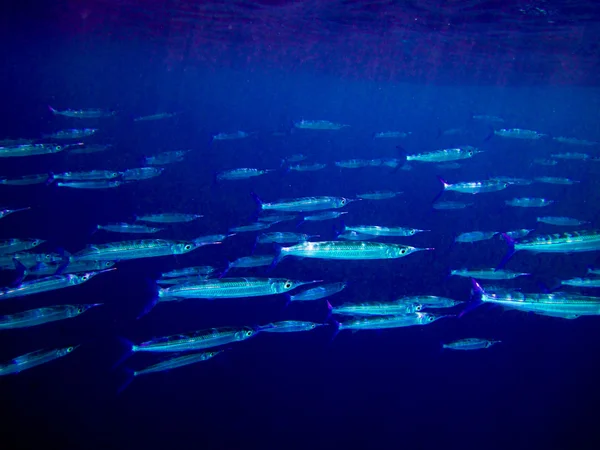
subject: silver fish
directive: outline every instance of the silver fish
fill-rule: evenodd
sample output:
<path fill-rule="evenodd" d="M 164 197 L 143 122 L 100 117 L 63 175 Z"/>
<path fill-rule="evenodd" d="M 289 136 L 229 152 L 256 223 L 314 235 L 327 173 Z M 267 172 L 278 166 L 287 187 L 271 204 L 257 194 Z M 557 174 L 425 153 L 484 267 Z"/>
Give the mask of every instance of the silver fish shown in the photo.
<path fill-rule="evenodd" d="M 347 211 L 327 211 L 312 215 L 304 216 L 302 220 L 305 221 L 319 221 L 330 220 L 338 218 L 342 215 L 347 213 Z"/>
<path fill-rule="evenodd" d="M 168 112 L 164 112 L 162 113 L 158 113 L 150 115 L 140 116 L 134 118 L 133 121 L 136 122 L 142 122 L 162 120 L 175 117 L 176 116 L 182 113 L 180 112 L 174 112 L 170 113 Z"/>
<path fill-rule="evenodd" d="M 549 184 L 570 185 L 572 185 L 576 183 L 580 183 L 580 181 L 574 180 L 568 179 L 570 178 L 558 177 L 550 177 L 546 176 L 544 177 L 535 177 L 534 180 L 538 182 Z"/>
<path fill-rule="evenodd" d="M 508 206 L 519 207 L 545 207 L 550 205 L 554 203 L 554 200 L 549 200 L 542 198 L 528 198 L 522 197 L 524 198 L 514 198 L 510 200 L 506 200 L 505 202 Z"/>
<path fill-rule="evenodd" d="M 350 127 L 350 125 L 341 124 L 328 121 L 324 120 L 303 120 L 296 122 L 294 122 L 294 126 L 299 129 L 322 130 L 339 130 L 345 128 Z"/>
<path fill-rule="evenodd" d="M 257 222 L 252 224 L 235 227 L 230 228 L 229 231 L 233 233 L 244 232 L 251 232 L 263 230 L 268 229 L 272 224 L 273 223 L 265 222 Z"/>
<path fill-rule="evenodd" d="M 176 162 L 180 162 L 184 160 L 184 156 L 192 150 L 181 150 L 179 151 L 162 152 L 156 155 L 145 157 L 144 160 L 145 164 L 150 165 L 161 165 L 168 164 Z"/>
<path fill-rule="evenodd" d="M 498 340 L 491 340 L 479 338 L 467 338 L 443 344 L 443 348 L 446 349 L 462 351 L 485 349 L 497 344 L 502 342 Z"/>
<path fill-rule="evenodd" d="M 474 205 L 473 203 L 469 203 L 454 201 L 438 201 L 433 203 L 432 207 L 437 210 L 453 210 L 464 209 Z"/>
<path fill-rule="evenodd" d="M 149 227 L 145 225 L 140 224 L 114 223 L 113 224 L 97 225 L 97 230 L 103 230 L 111 232 L 121 233 L 142 234 L 150 234 L 158 232 L 163 230 L 163 228 Z"/>
<path fill-rule="evenodd" d="M 197 214 L 179 213 L 159 213 L 157 214 L 149 214 L 140 216 L 136 216 L 136 221 L 155 223 L 185 223 L 194 221 L 205 216 Z"/>
<path fill-rule="evenodd" d="M 0 241 L 0 255 L 11 254 L 15 253 L 29 250 L 34 248 L 47 241 L 38 239 L 37 239 L 7 239 L 9 240 Z"/>
<path fill-rule="evenodd" d="M 174 255 L 187 253 L 198 248 L 205 244 L 196 243 L 193 241 L 175 241 L 160 239 L 147 239 L 145 240 L 133 240 L 91 245 L 72 256 L 70 261 L 114 261 L 154 257 Z"/>
<path fill-rule="evenodd" d="M 49 174 L 39 174 L 35 175 L 27 175 L 19 177 L 13 178 L 0 178 L 0 184 L 9 185 L 19 185 L 23 186 L 26 185 L 43 184 L 47 182 L 49 178 Z"/>
<path fill-rule="evenodd" d="M 281 333 L 310 331 L 315 329 L 320 326 L 325 325 L 319 323 L 304 321 L 297 321 L 290 320 L 272 323 L 267 325 L 259 327 L 259 330 L 265 332 Z"/>
<path fill-rule="evenodd" d="M 402 237 L 413 236 L 416 234 L 429 231 L 430 230 L 423 230 L 411 228 L 397 227 L 386 227 L 371 225 L 358 225 L 352 226 L 344 225 L 344 231 L 353 231 L 361 235 L 383 236 L 388 237 Z"/>
<path fill-rule="evenodd" d="M 331 283 L 325 284 L 312 288 L 302 291 L 296 294 L 289 297 L 290 301 L 312 301 L 328 297 L 340 292 L 348 285 L 344 282 L 338 282 L 336 283 Z"/>
<path fill-rule="evenodd" d="M 56 185 L 60 187 L 64 187 L 78 189 L 107 189 L 116 188 L 126 183 L 120 181 L 103 180 L 101 181 L 91 181 L 69 182 L 57 182 Z"/>
<path fill-rule="evenodd" d="M 363 199 L 374 200 L 390 199 L 402 194 L 404 192 L 400 191 L 396 192 L 392 191 L 374 191 L 361 194 L 357 194 L 357 198 Z"/>
<path fill-rule="evenodd" d="M 44 135 L 45 138 L 61 140 L 81 139 L 87 137 L 91 136 L 97 133 L 98 129 L 86 128 L 82 129 L 70 129 L 60 130 L 56 132 Z"/>
<path fill-rule="evenodd" d="M 121 176 L 124 181 L 136 181 L 145 180 L 153 178 L 160 176 L 163 172 L 165 168 L 151 167 L 144 167 L 140 168 L 128 169 L 122 172 Z"/>
<path fill-rule="evenodd" d="M 267 169 L 245 168 L 238 168 L 219 172 L 217 175 L 217 180 L 221 181 L 224 180 L 237 180 L 246 179 L 266 174 L 275 171 L 275 169 Z"/>
<path fill-rule="evenodd" d="M 561 281 L 561 285 L 568 286 L 586 288 L 600 288 L 600 278 L 571 278 L 573 279 L 565 280 Z"/>
<path fill-rule="evenodd" d="M 456 276 L 488 280 L 505 280 L 514 279 L 521 276 L 529 276 L 529 273 L 523 273 L 500 269 L 493 269 L 461 269 L 451 270 L 451 276 Z"/>
<path fill-rule="evenodd" d="M 489 240 L 499 233 L 495 231 L 474 231 L 472 232 L 468 232 L 459 234 L 455 239 L 455 242 L 466 243 L 471 243 L 485 240 Z"/>
<path fill-rule="evenodd" d="M 23 207 L 25 208 L 11 209 L 0 209 L 0 219 L 4 218 L 7 216 L 17 212 L 26 211 L 32 209 L 29 207 Z"/>
<path fill-rule="evenodd" d="M 444 149 L 418 154 L 406 155 L 406 161 L 430 162 L 435 163 L 462 160 L 471 158 L 477 154 L 482 153 L 479 149 L 471 146 L 464 146 L 464 147 Z"/>
<path fill-rule="evenodd" d="M 75 110 L 69 109 L 60 111 L 50 106 L 48 106 L 51 112 L 55 115 L 59 115 L 71 118 L 89 119 L 90 118 L 102 118 L 111 117 L 117 114 L 115 111 L 106 110 L 102 109 L 85 109 Z"/>
<path fill-rule="evenodd" d="M 160 274 L 162 278 L 175 278 L 188 276 L 201 275 L 208 275 L 212 274 L 217 271 L 214 267 L 210 266 L 193 266 L 174 270 Z"/>
<path fill-rule="evenodd" d="M 186 366 L 200 362 L 208 361 L 224 351 L 222 350 L 218 351 L 213 351 L 188 354 L 171 358 L 149 366 L 143 369 L 132 372 L 132 376 L 135 377 L 146 374 L 160 372 Z"/>
<path fill-rule="evenodd" d="M 423 310 L 423 304 L 407 302 L 402 300 L 398 300 L 396 301 L 383 303 L 379 302 L 373 302 L 358 304 L 354 304 L 350 303 L 339 306 L 330 307 L 332 314 L 337 315 L 364 316 L 393 316 L 412 315 Z"/>
<path fill-rule="evenodd" d="M 292 212 L 301 212 L 322 210 L 343 208 L 345 206 L 355 200 L 348 199 L 343 197 L 304 197 L 292 199 L 287 199 L 276 202 L 269 203 L 263 202 L 255 195 L 255 199 L 262 211 L 270 210 Z"/>
<path fill-rule="evenodd" d="M 0 330 L 23 328 L 35 326 L 56 321 L 72 318 L 82 314 L 86 311 L 94 307 L 103 305 L 99 303 L 100 304 L 60 305 L 34 309 L 8 315 L 0 316 Z"/>
<path fill-rule="evenodd" d="M 88 181 L 109 180 L 114 179 L 120 176 L 120 174 L 118 171 L 108 170 L 91 170 L 93 171 L 77 172 L 67 172 L 56 174 L 51 174 L 52 180 L 80 181 Z"/>
<path fill-rule="evenodd" d="M 588 221 L 584 221 L 577 219 L 568 217 L 554 216 L 545 216 L 541 217 L 537 217 L 537 222 L 544 223 L 552 225 L 561 226 L 578 226 L 583 225 L 589 223 Z"/>
<path fill-rule="evenodd" d="M 247 138 L 254 134 L 255 133 L 250 133 L 242 131 L 237 131 L 233 132 L 222 132 L 212 136 L 213 141 L 218 140 L 235 140 Z"/>
<path fill-rule="evenodd" d="M 274 243 L 283 244 L 296 243 L 309 240 L 310 238 L 317 237 L 316 235 L 312 236 L 311 235 L 291 232 L 290 232 L 273 232 L 269 233 L 264 233 L 258 236 L 256 242 L 259 244 L 263 244 Z"/>
<path fill-rule="evenodd" d="M 535 253 L 568 253 L 594 251 L 600 250 L 600 230 L 583 230 L 566 233 L 536 236 L 515 241 L 509 238 L 507 240 L 511 252 L 515 252 L 523 250 Z"/>
<path fill-rule="evenodd" d="M 487 180 L 471 182 L 461 182 L 452 184 L 448 183 L 440 177 L 438 177 L 439 181 L 442 183 L 443 191 L 453 191 L 468 194 L 474 194 L 494 192 L 506 189 L 509 185 L 508 183 L 492 180 Z"/>
<path fill-rule="evenodd" d="M 6 363 L 0 365 L 0 376 L 19 373 L 23 371 L 43 364 L 65 356 L 73 352 L 78 346 L 73 347 L 62 348 L 50 350 L 39 350 L 17 357 Z"/>
<path fill-rule="evenodd" d="M 439 319 L 446 316 L 438 316 L 427 313 L 416 313 L 412 314 L 395 316 L 384 316 L 366 317 L 346 322 L 339 323 L 339 329 L 344 330 L 348 329 L 353 330 L 368 330 L 379 329 L 396 328 L 413 326 L 426 325 L 430 324 Z"/>
<path fill-rule="evenodd" d="M 412 134 L 412 132 L 389 131 L 388 131 L 384 131 L 386 132 L 378 132 L 374 133 L 373 138 L 374 139 L 391 138 L 405 138 Z"/>
<path fill-rule="evenodd" d="M 5 157 L 22 157 L 38 155 L 53 154 L 66 150 L 68 146 L 51 144 L 26 144 L 24 145 L 20 145 L 0 147 L 0 158 Z"/>
<path fill-rule="evenodd" d="M 522 139 L 531 140 L 538 140 L 543 138 L 548 137 L 548 135 L 531 130 L 512 128 L 514 129 L 505 129 L 495 130 L 494 133 L 495 135 L 508 138 Z"/>
<path fill-rule="evenodd" d="M 324 169 L 327 165 L 328 164 L 318 163 L 314 163 L 312 164 L 305 164 L 295 165 L 289 166 L 289 170 L 297 171 L 301 172 L 310 171 L 316 171 Z"/>

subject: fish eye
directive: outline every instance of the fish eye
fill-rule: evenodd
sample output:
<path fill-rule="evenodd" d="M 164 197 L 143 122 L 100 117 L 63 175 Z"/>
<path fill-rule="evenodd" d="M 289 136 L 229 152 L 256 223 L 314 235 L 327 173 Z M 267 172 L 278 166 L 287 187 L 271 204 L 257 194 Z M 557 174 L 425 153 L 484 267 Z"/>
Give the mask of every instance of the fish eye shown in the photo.
<path fill-rule="evenodd" d="M 184 250 L 191 250 L 192 248 L 193 247 L 189 244 L 187 244 L 186 246 L 185 244 Z"/>
<path fill-rule="evenodd" d="M 344 205 L 346 203 L 346 199 L 344 198 L 341 200 L 341 204 Z"/>
<path fill-rule="evenodd" d="M 39 245 L 39 241 L 35 240 L 37 241 L 33 241 L 32 244 L 34 246 L 35 246 Z"/>
<path fill-rule="evenodd" d="M 78 313 L 82 313 L 84 312 L 84 308 L 80 307 L 80 309 L 79 307 L 77 311 Z"/>
<path fill-rule="evenodd" d="M 403 249 L 400 250 L 401 255 L 402 254 L 405 254 L 407 250 L 403 248 Z"/>
<path fill-rule="evenodd" d="M 50 260 L 51 259 L 51 255 L 48 254 L 44 255 L 44 256 L 46 260 Z"/>
<path fill-rule="evenodd" d="M 253 331 L 252 330 L 248 330 L 246 333 L 246 336 L 249 337 L 253 335 Z"/>
<path fill-rule="evenodd" d="M 72 352 L 74 349 L 73 347 L 69 347 L 66 349 L 67 353 L 68 353 Z"/>
<path fill-rule="evenodd" d="M 411 229 L 409 233 L 412 235 L 413 235 L 417 232 L 413 229 Z"/>
<path fill-rule="evenodd" d="M 86 274 L 81 277 L 81 278 L 83 281 L 87 281 L 90 277 L 90 275 L 88 274 Z"/>
<path fill-rule="evenodd" d="M 468 154 L 469 156 L 473 156 L 474 154 L 474 152 L 473 151 L 469 151 Z"/>
<path fill-rule="evenodd" d="M 62 150 L 62 146 L 58 145 L 57 147 L 56 145 L 56 150 L 58 151 Z"/>
<path fill-rule="evenodd" d="M 105 267 L 110 267 L 112 266 L 112 262 L 111 261 L 107 261 L 105 264 Z"/>
<path fill-rule="evenodd" d="M 113 172 L 111 175 L 114 177 L 118 176 L 118 173 L 117 172 Z"/>
<path fill-rule="evenodd" d="M 314 324 L 312 324 L 310 325 L 311 329 L 317 328 L 316 327 L 316 325 Z"/>
<path fill-rule="evenodd" d="M 286 289 L 290 289 L 292 286 L 292 282 L 288 280 L 288 281 L 285 282 L 284 286 Z"/>
<path fill-rule="evenodd" d="M 421 311 L 422 309 L 422 305 L 418 304 L 420 305 L 416 305 L 416 311 Z"/>
<path fill-rule="evenodd" d="M 427 318 L 428 322 L 432 322 L 434 321 L 434 317 L 432 316 L 430 316 Z"/>

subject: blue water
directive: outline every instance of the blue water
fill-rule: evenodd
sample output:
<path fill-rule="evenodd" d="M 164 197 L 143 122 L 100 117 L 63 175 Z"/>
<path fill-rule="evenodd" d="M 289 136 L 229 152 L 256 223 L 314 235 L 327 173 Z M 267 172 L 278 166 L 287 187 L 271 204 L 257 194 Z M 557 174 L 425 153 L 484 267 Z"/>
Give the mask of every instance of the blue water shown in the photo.
<path fill-rule="evenodd" d="M 199 221 L 171 227 L 160 238 L 191 239 L 251 223 L 258 215 L 251 191 L 267 202 L 292 197 L 326 195 L 351 197 L 370 190 L 404 191 L 397 199 L 351 203 L 343 219 L 349 224 L 398 225 L 433 230 L 413 237 L 386 241 L 437 249 L 394 260 L 357 262 L 286 259 L 267 275 L 304 280 L 347 281 L 350 285 L 330 303 L 388 301 L 405 295 L 439 295 L 466 301 L 470 298 L 470 280 L 447 277 L 451 268 L 497 266 L 507 249 L 500 237 L 479 243 L 451 245 L 456 235 L 464 231 L 533 228 L 540 234 L 562 231 L 536 222 L 537 215 L 564 215 L 590 221 L 588 228 L 598 227 L 599 162 L 563 161 L 551 168 L 531 164 L 553 153 L 583 151 L 599 157 L 598 147 L 572 147 L 552 141 L 488 140 L 490 126 L 470 119 L 475 113 L 504 117 L 506 126 L 600 142 L 598 119 L 600 91 L 593 83 L 551 83 L 552 74 L 543 71 L 537 82 L 527 70 L 527 83 L 519 83 L 519 67 L 511 67 L 508 78 L 516 83 L 499 83 L 490 71 L 477 80 L 441 73 L 438 81 L 426 76 L 382 80 L 380 76 L 344 75 L 341 65 L 296 66 L 254 61 L 245 65 L 237 56 L 220 66 L 217 49 L 211 63 L 169 62 L 164 42 L 111 38 L 98 33 L 98 22 L 119 37 L 128 34 L 104 16 L 96 17 L 94 32 L 69 27 L 62 11 L 80 11 L 68 1 L 30 16 L 19 6 L 9 11 L 14 15 L 0 86 L 3 95 L 0 138 L 34 138 L 59 129 L 81 126 L 76 120 L 52 115 L 47 108 L 106 108 L 118 111 L 117 118 L 81 121 L 100 130 L 90 142 L 111 142 L 114 149 L 89 155 L 62 154 L 0 160 L 0 176 L 96 169 L 122 170 L 142 166 L 143 157 L 164 151 L 191 149 L 184 162 L 168 165 L 161 177 L 103 191 L 63 190 L 55 185 L 0 186 L 0 205 L 33 209 L 0 220 L 0 239 L 37 237 L 48 240 L 43 250 L 76 252 L 88 244 L 116 241 L 128 237 L 93 231 L 97 224 L 132 221 L 136 214 L 173 211 L 204 214 Z M 181 256 L 119 262 L 116 270 L 78 287 L 2 302 L 0 315 L 55 304 L 105 303 L 80 317 L 27 329 L 3 331 L 0 337 L 1 362 L 34 350 L 82 344 L 72 355 L 0 381 L 4 414 L 1 429 L 5 449 L 48 447 L 67 449 L 131 448 L 278 449 L 299 448 L 597 448 L 598 354 L 600 346 L 597 317 L 562 320 L 484 306 L 461 318 L 445 319 L 425 327 L 334 334 L 331 325 L 303 334 L 260 334 L 210 361 L 137 379 L 118 395 L 127 368 L 139 369 L 160 359 L 138 353 L 114 369 L 126 350 L 120 338 L 138 342 L 161 336 L 214 327 L 262 325 L 279 320 L 326 321 L 328 313 L 324 300 L 287 306 L 284 296 L 217 301 L 189 300 L 159 305 L 141 319 L 136 319 L 152 294 L 153 281 L 161 272 L 191 265 L 218 265 L 252 253 L 256 233 L 245 233 Z M 507 267 L 534 275 L 504 283 L 527 292 L 538 292 L 562 279 L 583 276 L 599 255 L 592 252 L 569 255 L 516 254 Z M 437 174 L 452 182 L 483 179 L 492 176 L 562 176 L 582 181 L 574 186 L 535 184 L 477 196 L 444 194 L 444 199 L 474 202 L 472 209 L 434 212 L 430 203 L 440 190 Z M 343 159 L 397 157 L 396 143 L 413 153 L 469 144 L 485 151 L 452 171 L 414 163 L 413 170 L 393 172 L 387 168 L 339 169 L 332 162 Z M 283 157 L 303 152 L 309 162 L 329 163 L 323 171 L 298 173 L 282 170 L 249 180 L 213 183 L 216 171 L 241 167 L 279 168 Z M 441 352 L 441 342 L 475 336 L 501 340 L 503 344 L 478 352 Z M 341 131 L 290 131 L 292 120 L 323 119 L 352 125 Z M 555 199 L 555 205 L 537 210 L 506 207 L 503 201 L 520 196 Z M 297 230 L 331 240 L 340 220 L 304 224 Z M 131 117 L 165 111 L 184 112 L 166 121 L 133 123 Z M 258 133 L 240 141 L 210 142 L 213 134 L 240 130 Z M 413 135 L 401 141 L 371 140 L 373 131 L 411 131 Z M 261 268 L 235 272 L 241 276 L 267 276 Z M 271 231 L 296 231 L 294 222 L 275 225 Z M 440 131 L 462 128 L 463 136 L 440 136 Z M 2 272 L 2 284 L 10 283 L 13 273 Z M 593 50 L 585 61 L 598 65 Z"/>

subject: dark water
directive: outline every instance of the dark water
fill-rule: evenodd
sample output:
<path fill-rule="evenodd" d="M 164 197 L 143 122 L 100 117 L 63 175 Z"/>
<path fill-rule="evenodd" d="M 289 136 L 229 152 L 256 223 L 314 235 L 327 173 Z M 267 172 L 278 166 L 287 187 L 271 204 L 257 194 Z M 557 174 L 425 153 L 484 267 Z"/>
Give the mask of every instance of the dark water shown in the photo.
<path fill-rule="evenodd" d="M 502 239 L 451 246 L 455 236 L 463 231 L 533 228 L 540 234 L 562 231 L 557 227 L 535 223 L 538 215 L 573 216 L 598 227 L 599 162 L 563 161 L 551 168 L 532 164 L 533 159 L 568 151 L 600 156 L 598 147 L 568 146 L 555 141 L 489 140 L 490 126 L 472 119 L 474 113 L 504 117 L 506 126 L 600 142 L 598 72 L 599 7 L 591 2 L 524 1 L 520 2 L 358 2 L 182 2 L 56 2 L 50 6 L 5 4 L 0 138 L 34 138 L 62 128 L 89 126 L 101 129 L 91 142 L 111 142 L 115 147 L 105 153 L 1 159 L 0 176 L 96 169 L 122 170 L 142 166 L 143 156 L 171 150 L 192 149 L 183 163 L 169 165 L 158 178 L 102 191 L 64 190 L 55 186 L 0 186 L 0 205 L 33 208 L 0 220 L 0 239 L 37 237 L 48 240 L 43 250 L 77 252 L 87 244 L 115 241 L 128 236 L 92 233 L 97 224 L 132 220 L 135 215 L 166 210 L 204 214 L 198 222 L 170 227 L 160 238 L 191 239 L 252 222 L 257 214 L 251 191 L 265 200 L 316 195 L 353 196 L 371 190 L 404 190 L 397 199 L 351 203 L 344 218 L 348 224 L 400 225 L 432 230 L 412 238 L 387 241 L 437 249 L 396 260 L 364 262 L 285 259 L 269 276 L 306 280 L 347 281 L 350 287 L 330 300 L 336 304 L 427 294 L 469 300 L 470 281 L 447 277 L 450 268 L 496 266 L 507 249 Z M 256 233 L 242 233 L 217 246 L 208 246 L 182 256 L 120 262 L 117 270 L 78 287 L 2 302 L 0 314 L 59 304 L 100 302 L 106 304 L 74 319 L 22 330 L 1 332 L 0 359 L 4 361 L 34 350 L 82 344 L 72 355 L 0 381 L 4 418 L 1 424 L 3 448 L 196 448 L 596 448 L 600 337 L 597 317 L 566 320 L 482 307 L 460 319 L 445 319 L 426 327 L 339 334 L 332 342 L 331 326 L 301 334 L 262 334 L 207 362 L 138 379 L 117 396 L 126 366 L 136 370 L 159 359 L 138 353 L 114 371 L 112 367 L 125 351 L 118 336 L 139 342 L 160 336 L 213 327 L 259 325 L 280 320 L 326 321 L 327 309 L 323 300 L 285 307 L 284 296 L 210 302 L 190 300 L 163 305 L 136 321 L 160 272 L 190 265 L 212 264 L 219 267 L 252 251 Z M 343 159 L 397 157 L 396 141 L 371 140 L 373 131 L 412 131 L 401 146 L 413 153 L 469 144 L 485 151 L 452 172 L 414 162 L 413 170 L 392 172 L 386 168 L 339 169 L 332 162 Z M 534 274 L 505 284 L 535 293 L 561 279 L 583 276 L 598 256 L 592 252 L 569 255 L 516 254 L 507 268 Z M 498 177 L 562 176 L 582 181 L 572 186 L 534 184 L 476 196 L 444 194 L 444 199 L 474 201 L 473 208 L 460 211 L 432 211 L 431 200 L 440 189 L 436 174 L 451 182 Z M 330 165 L 322 171 L 302 173 L 279 171 L 249 180 L 213 184 L 214 172 L 237 167 L 279 168 L 282 158 L 297 153 Z M 483 352 L 442 353 L 439 343 L 471 336 L 502 340 L 502 344 Z M 81 121 L 51 115 L 48 104 L 58 108 L 105 108 L 119 111 L 115 118 Z M 292 120 L 323 119 L 352 125 L 342 131 L 289 131 Z M 546 197 L 557 203 L 541 210 L 508 208 L 503 202 L 514 197 Z M 300 230 L 332 240 L 338 221 L 303 224 Z M 257 133 L 253 138 L 211 143 L 212 134 L 240 130 Z M 166 121 L 134 123 L 131 117 L 165 111 L 184 111 Z M 282 223 L 270 231 L 296 231 L 293 223 Z M 259 268 L 239 272 L 239 276 L 265 276 Z M 456 128 L 462 135 L 440 135 L 441 131 Z M 13 275 L 2 273 L 4 284 Z"/>

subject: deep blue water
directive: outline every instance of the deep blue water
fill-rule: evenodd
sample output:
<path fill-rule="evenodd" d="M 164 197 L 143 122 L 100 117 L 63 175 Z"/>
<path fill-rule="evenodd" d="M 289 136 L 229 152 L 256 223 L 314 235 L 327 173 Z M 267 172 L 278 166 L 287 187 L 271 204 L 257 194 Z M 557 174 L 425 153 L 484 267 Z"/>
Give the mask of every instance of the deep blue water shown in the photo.
<path fill-rule="evenodd" d="M 552 167 L 532 165 L 532 160 L 560 152 L 582 151 L 598 158 L 599 147 L 572 147 L 552 141 L 487 139 L 490 127 L 471 118 L 475 113 L 504 117 L 506 126 L 600 142 L 598 88 L 593 85 L 539 82 L 506 84 L 458 80 L 451 83 L 414 79 L 382 80 L 377 77 L 343 76 L 325 68 L 302 68 L 259 63 L 218 65 L 218 52 L 212 63 L 165 64 L 152 42 L 118 40 L 67 30 L 59 12 L 73 4 L 64 1 L 31 17 L 30 32 L 22 31 L 29 15 L 15 6 L 3 66 L 0 138 L 37 138 L 46 133 L 83 124 L 101 129 L 89 142 L 112 142 L 114 149 L 90 155 L 59 154 L 0 160 L 0 176 L 99 169 L 140 168 L 144 156 L 172 150 L 191 149 L 184 162 L 167 166 L 161 177 L 102 191 L 64 190 L 55 185 L 0 186 L 0 204 L 9 207 L 31 206 L 31 210 L 1 219 L 0 239 L 37 237 L 48 240 L 43 250 L 76 252 L 88 244 L 116 241 L 128 237 L 93 231 L 96 224 L 131 221 L 138 214 L 173 211 L 204 214 L 196 223 L 171 226 L 160 238 L 191 239 L 252 222 L 258 213 L 251 192 L 268 201 L 292 197 L 326 195 L 349 197 L 371 190 L 399 190 L 405 194 L 390 200 L 354 202 L 346 207 L 345 223 L 407 226 L 433 231 L 412 237 L 385 241 L 437 249 L 394 260 L 357 262 L 285 259 L 268 276 L 305 280 L 348 281 L 348 288 L 330 300 L 332 304 L 390 300 L 406 295 L 440 295 L 467 301 L 471 295 L 469 279 L 447 278 L 450 268 L 496 266 L 507 248 L 499 237 L 481 243 L 451 245 L 456 235 L 464 231 L 533 228 L 540 234 L 559 232 L 558 228 L 536 223 L 537 215 L 573 216 L 591 222 L 586 228 L 598 228 L 599 162 L 563 161 Z M 283 296 L 215 301 L 191 300 L 162 304 L 140 319 L 136 318 L 152 294 L 152 281 L 165 271 L 189 265 L 218 265 L 251 253 L 257 233 L 240 233 L 220 245 L 203 247 L 186 255 L 120 262 L 116 270 L 76 287 L 1 303 L 0 315 L 55 304 L 105 303 L 77 318 L 27 329 L 1 331 L 0 360 L 4 361 L 37 349 L 81 345 L 72 355 L 14 376 L 0 377 L 0 391 L 5 413 L 0 428 L 7 450 L 44 445 L 62 449 L 155 448 L 253 449 L 258 448 L 597 448 L 598 356 L 600 345 L 597 316 L 566 320 L 484 306 L 461 318 L 444 319 L 427 326 L 380 331 L 342 332 L 332 340 L 332 326 L 301 334 L 261 334 L 206 362 L 137 379 L 119 395 L 125 366 L 136 370 L 161 359 L 138 353 L 114 369 L 125 350 L 119 336 L 137 343 L 155 337 L 221 326 L 257 326 L 280 320 L 327 320 L 325 301 L 287 305 Z M 504 283 L 527 292 L 538 292 L 559 280 L 584 275 L 597 258 L 595 253 L 537 255 L 520 252 L 506 266 L 533 275 Z M 485 151 L 452 171 L 414 162 L 413 170 L 392 172 L 386 168 L 340 169 L 332 164 L 340 159 L 398 157 L 396 143 L 413 153 L 470 144 Z M 460 211 L 433 211 L 431 201 L 440 190 L 437 174 L 451 182 L 502 177 L 562 176 L 582 181 L 572 186 L 535 184 L 472 197 L 446 192 L 444 199 L 474 201 L 474 207 Z M 309 161 L 329 163 L 323 171 L 299 173 L 282 170 L 249 180 L 214 183 L 215 171 L 240 167 L 279 168 L 283 157 L 303 152 Z M 442 352 L 440 343 L 471 336 L 502 340 L 502 344 L 479 352 Z M 106 108 L 118 111 L 116 118 L 81 121 L 51 115 L 48 105 L 58 108 Z M 323 119 L 352 125 L 341 131 L 289 131 L 292 120 Z M 547 197 L 557 203 L 541 210 L 508 208 L 503 202 L 514 197 Z M 340 220 L 301 225 L 301 231 L 331 240 Z M 133 123 L 132 116 L 182 110 L 183 114 L 162 122 Z M 248 139 L 210 143 L 213 134 L 240 130 L 257 133 Z M 412 131 L 402 142 L 370 139 L 373 131 Z M 296 231 L 294 222 L 285 222 L 269 231 Z M 237 271 L 240 276 L 266 276 L 264 269 Z M 463 136 L 440 136 L 440 130 L 463 129 Z M 13 273 L 2 272 L 3 283 L 10 283 Z M 509 78 L 519 79 L 516 67 Z"/>

